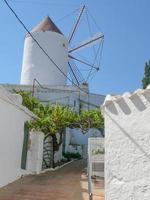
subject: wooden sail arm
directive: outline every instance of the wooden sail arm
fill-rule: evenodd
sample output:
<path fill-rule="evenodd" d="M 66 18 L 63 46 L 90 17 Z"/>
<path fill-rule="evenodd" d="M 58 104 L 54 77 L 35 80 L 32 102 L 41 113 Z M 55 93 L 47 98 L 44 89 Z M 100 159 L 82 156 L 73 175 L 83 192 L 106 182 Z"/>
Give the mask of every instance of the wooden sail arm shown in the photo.
<path fill-rule="evenodd" d="M 78 26 L 83 13 L 85 9 L 85 5 L 84 4 L 81 8 L 81 10 L 77 18 L 76 23 L 75 23 L 72 31 L 68 40 L 69 43 L 71 43 L 71 41 Z"/>
<path fill-rule="evenodd" d="M 75 51 L 79 50 L 85 47 L 89 47 L 87 46 L 92 45 L 98 41 L 104 38 L 104 35 L 102 34 L 97 34 L 99 35 L 95 36 L 92 38 L 83 43 L 80 44 L 73 48 L 68 51 L 70 53 L 74 52 Z"/>
<path fill-rule="evenodd" d="M 68 57 L 77 61 L 81 63 L 96 69 L 97 70 L 99 70 L 99 67 L 96 67 L 91 64 L 88 63 L 80 59 L 73 57 L 75 56 L 69 55 L 68 56 Z"/>
<path fill-rule="evenodd" d="M 69 67 L 76 81 L 79 86 L 80 84 L 77 77 L 76 76 L 76 75 L 70 63 L 68 62 Z"/>

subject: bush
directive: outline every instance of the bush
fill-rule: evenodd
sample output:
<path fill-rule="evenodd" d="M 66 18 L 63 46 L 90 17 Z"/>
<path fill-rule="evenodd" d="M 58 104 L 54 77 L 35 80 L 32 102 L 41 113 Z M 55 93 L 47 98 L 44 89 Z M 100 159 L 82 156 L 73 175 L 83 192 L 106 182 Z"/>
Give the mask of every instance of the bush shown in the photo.
<path fill-rule="evenodd" d="M 63 156 L 68 160 L 66 161 L 71 161 L 73 159 L 79 159 L 77 160 L 81 159 L 81 154 L 80 156 L 79 152 L 75 153 L 69 152 L 64 153 Z"/>

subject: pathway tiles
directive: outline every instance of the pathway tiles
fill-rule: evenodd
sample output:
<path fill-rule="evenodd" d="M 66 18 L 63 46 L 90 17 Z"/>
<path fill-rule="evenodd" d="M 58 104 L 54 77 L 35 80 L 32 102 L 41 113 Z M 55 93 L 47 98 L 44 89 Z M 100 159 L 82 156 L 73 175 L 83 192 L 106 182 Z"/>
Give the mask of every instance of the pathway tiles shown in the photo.
<path fill-rule="evenodd" d="M 0 200 L 88 200 L 88 189 L 87 191 L 88 186 L 87 179 L 86 175 L 83 170 L 86 164 L 82 161 L 76 161 L 54 172 L 47 172 L 39 175 L 33 176 L 34 175 L 27 176 L 19 180 L 0 189 Z M 103 180 L 98 180 L 100 181 L 94 183 L 94 196 L 93 200 L 104 200 L 104 185 Z"/>

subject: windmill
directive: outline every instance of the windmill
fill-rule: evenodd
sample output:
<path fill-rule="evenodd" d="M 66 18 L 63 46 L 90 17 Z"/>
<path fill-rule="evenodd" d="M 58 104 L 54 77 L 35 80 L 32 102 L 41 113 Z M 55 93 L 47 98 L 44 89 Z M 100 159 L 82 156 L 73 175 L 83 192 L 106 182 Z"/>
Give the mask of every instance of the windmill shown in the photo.
<path fill-rule="evenodd" d="M 73 39 L 78 28 L 82 17 L 85 11 L 85 4 L 81 9 L 74 25 L 70 34 L 69 38 L 66 38 L 62 32 L 49 17 L 44 18 L 39 24 L 30 31 L 32 35 L 28 34 L 25 36 L 24 52 L 22 69 L 21 78 L 21 84 L 32 85 L 34 80 L 38 80 L 41 85 L 67 85 L 68 70 L 69 68 L 69 73 L 73 83 L 79 85 L 86 82 L 80 69 L 78 68 L 76 62 L 89 67 L 90 71 L 87 77 L 87 81 L 93 69 L 97 71 L 99 70 L 99 66 L 94 63 L 93 64 L 78 57 L 75 54 L 86 48 L 86 49 L 98 43 L 102 43 L 105 36 L 101 33 L 98 33 L 87 40 L 78 44 L 73 47 Z M 44 51 L 40 48 L 38 47 L 43 47 Z M 98 54 L 96 51 L 96 57 Z M 47 54 L 48 56 L 44 55 Z"/>

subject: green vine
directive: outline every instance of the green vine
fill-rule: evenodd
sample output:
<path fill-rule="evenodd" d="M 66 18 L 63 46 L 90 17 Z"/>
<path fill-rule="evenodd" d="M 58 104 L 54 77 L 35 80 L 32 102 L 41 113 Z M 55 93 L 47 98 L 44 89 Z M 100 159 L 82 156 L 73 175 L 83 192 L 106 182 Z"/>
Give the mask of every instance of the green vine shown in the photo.
<path fill-rule="evenodd" d="M 66 128 L 79 128 L 81 129 L 83 133 L 85 133 L 91 128 L 96 128 L 98 129 L 103 127 L 104 126 L 104 122 L 103 117 L 99 109 L 92 110 L 86 111 L 88 110 L 82 110 L 79 114 L 74 111 L 69 107 L 67 107 L 59 105 L 52 105 L 48 104 L 46 105 L 42 104 L 39 100 L 32 96 L 30 92 L 20 91 L 14 91 L 17 93 L 21 95 L 23 99 L 23 100 L 22 104 L 35 114 L 37 118 L 29 122 L 29 126 L 30 130 L 35 130 L 43 132 L 46 135 L 50 134 L 53 138 L 53 139 L 55 150 L 57 150 L 62 142 L 62 136 L 65 129 Z M 57 141 L 56 133 L 60 134 L 60 141 Z"/>

